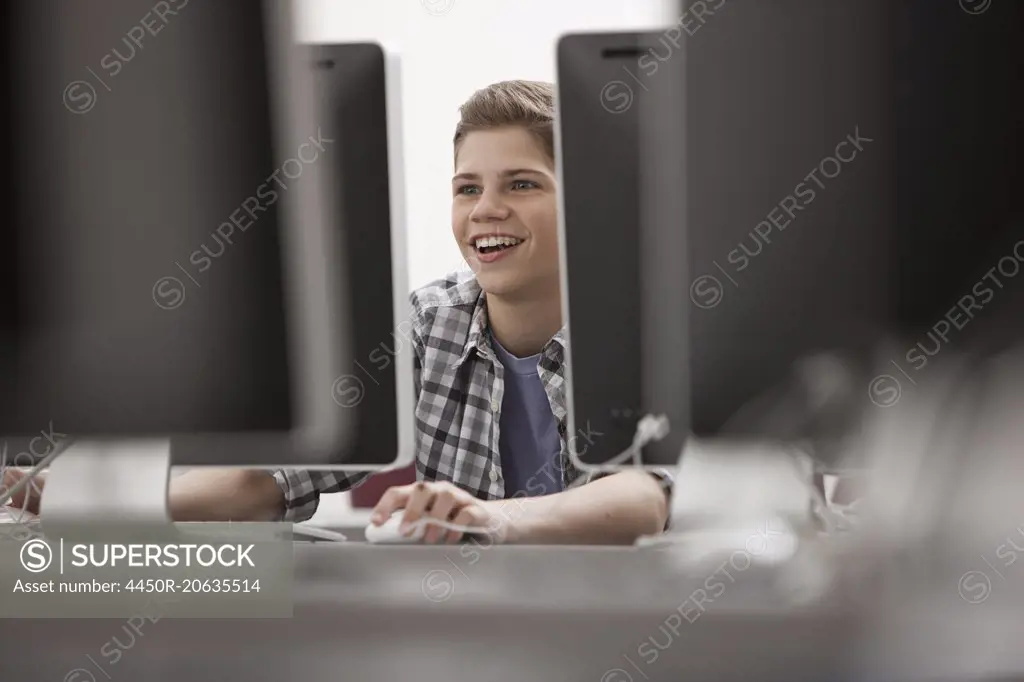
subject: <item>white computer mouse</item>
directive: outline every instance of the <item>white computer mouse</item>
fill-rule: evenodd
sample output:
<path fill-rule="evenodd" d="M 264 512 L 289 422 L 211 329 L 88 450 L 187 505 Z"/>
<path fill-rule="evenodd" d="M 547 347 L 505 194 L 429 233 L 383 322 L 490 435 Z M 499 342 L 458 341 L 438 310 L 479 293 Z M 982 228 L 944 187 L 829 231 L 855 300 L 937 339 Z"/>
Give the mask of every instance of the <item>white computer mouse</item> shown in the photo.
<path fill-rule="evenodd" d="M 421 542 L 427 527 L 423 524 L 418 524 L 408 536 L 401 534 L 399 528 L 402 522 L 403 510 L 397 510 L 382 524 L 378 526 L 372 523 L 367 526 L 365 532 L 366 540 L 373 544 L 412 544 Z"/>

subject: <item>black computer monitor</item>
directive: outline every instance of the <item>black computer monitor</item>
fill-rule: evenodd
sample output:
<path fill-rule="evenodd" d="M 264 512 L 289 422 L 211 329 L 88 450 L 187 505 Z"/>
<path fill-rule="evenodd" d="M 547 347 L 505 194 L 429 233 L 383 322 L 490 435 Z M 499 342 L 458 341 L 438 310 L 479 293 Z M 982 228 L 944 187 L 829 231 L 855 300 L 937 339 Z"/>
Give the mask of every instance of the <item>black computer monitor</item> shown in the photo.
<path fill-rule="evenodd" d="M 682 61 L 654 63 L 657 78 L 645 84 L 644 59 L 659 33 L 574 33 L 560 38 L 557 53 L 557 169 L 559 173 L 561 289 L 568 340 L 566 374 L 570 432 L 588 436 L 568 439 L 582 466 L 604 465 L 631 446 L 639 420 L 646 414 L 666 416 L 671 428 L 667 436 L 643 449 L 647 463 L 674 463 L 685 441 L 688 403 L 683 375 L 687 339 L 683 307 L 686 296 L 685 236 L 680 222 L 686 205 L 677 189 L 684 184 L 682 148 L 669 150 L 678 136 L 678 112 L 682 111 Z M 664 231 L 658 221 L 671 215 L 680 229 Z"/>
<path fill-rule="evenodd" d="M 377 43 L 330 43 L 304 46 L 300 52 L 315 74 L 316 115 L 326 136 L 339 141 L 324 163 L 321 190 L 329 221 L 346 239 L 345 249 L 337 255 L 344 289 L 351 292 L 347 325 L 353 330 L 350 365 L 332 381 L 332 403 L 353 413 L 353 442 L 331 465 L 350 470 L 370 470 L 409 464 L 414 457 L 412 314 L 409 298 L 402 154 L 399 56 L 393 48 Z"/>
<path fill-rule="evenodd" d="M 618 49 L 602 56 L 620 62 L 615 82 L 598 70 L 599 50 L 585 60 L 560 51 L 559 90 L 587 103 L 573 120 L 561 120 L 567 305 L 572 353 L 571 420 L 606 434 L 578 454 L 584 465 L 600 466 L 629 446 L 638 416 L 675 410 L 676 406 L 653 398 L 647 386 L 674 382 L 689 401 L 672 427 L 696 438 L 761 437 L 764 420 L 735 418 L 750 403 L 795 380 L 799 361 L 825 352 L 863 368 L 878 359 L 869 356 L 882 338 L 910 339 L 897 361 L 929 332 L 1013 246 L 1023 222 L 1016 165 L 1024 146 L 1019 107 L 1011 94 L 1023 62 L 1014 31 L 1023 9 L 1019 3 L 932 3 L 922 0 L 896 2 L 697 0 L 680 5 L 680 22 L 669 31 L 630 38 L 640 55 Z M 619 138 L 620 167 L 594 162 L 614 141 L 594 145 L 595 130 L 615 126 L 670 84 L 679 75 L 684 94 L 675 135 L 662 132 L 651 142 L 652 123 L 631 139 Z M 975 309 L 971 318 L 961 315 L 943 347 L 955 347 L 984 325 L 985 311 Z M 649 197 L 634 221 L 605 208 L 621 197 L 633 202 L 644 191 Z M 665 157 L 685 159 L 685 182 L 675 185 L 650 169 L 665 167 Z M 681 454 L 672 448 L 645 448 L 644 464 L 670 464 Z M 865 380 L 842 411 L 876 408 Z M 687 269 L 686 291 L 665 290 L 665 268 Z M 646 244 L 667 244 L 676 260 L 651 259 Z M 671 322 L 662 331 L 645 322 L 653 305 Z M 1024 278 L 1004 278 L 1004 286 L 1024 286 Z M 674 339 L 676 351 L 667 351 L 664 339 Z M 673 321 L 686 318 L 684 333 Z"/>
<path fill-rule="evenodd" d="M 99 4 L 43 0 L 5 4 L 3 157 L 15 171 L 3 191 L 7 218 L 0 229 L 0 434 L 29 438 L 48 428 L 93 441 L 172 439 L 175 464 L 381 468 L 411 457 L 412 351 L 394 348 L 391 335 L 408 316 L 402 208 L 396 61 L 381 45 L 300 46 L 293 40 L 290 2 L 235 0 L 213 2 L 112 0 Z M 367 367 L 362 406 L 354 405 L 348 380 L 378 344 L 388 344 L 390 364 Z"/>

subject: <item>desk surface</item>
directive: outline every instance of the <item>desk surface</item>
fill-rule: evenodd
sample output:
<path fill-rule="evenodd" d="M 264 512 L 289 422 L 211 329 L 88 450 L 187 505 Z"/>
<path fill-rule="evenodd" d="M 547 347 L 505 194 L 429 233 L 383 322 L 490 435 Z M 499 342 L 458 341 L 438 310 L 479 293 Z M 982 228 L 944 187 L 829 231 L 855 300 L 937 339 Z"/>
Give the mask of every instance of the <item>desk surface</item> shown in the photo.
<path fill-rule="evenodd" d="M 666 604 L 678 605 L 697 588 L 719 592 L 715 608 L 726 609 L 731 601 L 740 598 L 740 591 L 728 588 L 742 581 L 748 596 L 752 591 L 762 596 L 756 608 L 777 609 L 792 603 L 784 591 L 774 590 L 777 572 L 750 563 L 749 557 L 737 555 L 731 564 L 728 556 L 691 568 L 690 579 L 680 579 L 681 565 L 670 551 L 650 548 L 614 547 L 490 546 L 484 544 L 375 546 L 360 542 L 337 544 L 296 544 L 296 584 L 313 597 L 347 607 L 389 604 L 403 609 L 432 608 L 432 604 L 443 602 L 450 608 L 492 606 L 551 609 L 612 609 L 665 611 Z M 742 608 L 749 610 L 755 606 L 747 599 Z"/>
<path fill-rule="evenodd" d="M 666 563 L 628 548 L 489 547 L 457 546 L 381 546 L 349 544 L 296 544 L 295 618 L 257 621 L 169 620 L 148 624 L 114 668 L 97 652 L 113 637 L 128 643 L 123 620 L 56 620 L 19 622 L 17 639 L 0 638 L 0 669 L 15 659 L 26 680 L 63 679 L 74 668 L 91 670 L 96 680 L 106 679 L 86 656 L 91 656 L 115 680 L 218 682 L 227 679 L 262 681 L 346 679 L 430 682 L 443 680 L 634 682 L 678 679 L 684 669 L 706 680 L 794 679 L 796 660 L 800 670 L 830 668 L 837 656 L 838 631 L 850 628 L 836 616 L 790 618 L 790 627 L 781 627 L 769 617 L 739 620 L 711 610 L 692 623 L 670 618 L 705 574 L 686 581 L 672 580 Z M 736 604 L 760 590 L 751 570 L 732 585 L 714 606 L 724 606 L 731 591 Z M 749 644 L 747 658 L 736 658 L 722 647 L 733 638 L 729 630 Z M 599 592 L 607 597 L 600 602 L 579 602 Z M 652 650 L 651 637 L 667 648 Z M 445 575 L 460 582 L 447 584 Z"/>
<path fill-rule="evenodd" d="M 91 670 L 95 680 L 107 679 L 94 666 L 103 665 L 111 680 L 218 682 L 228 678 L 264 682 L 283 680 L 462 680 L 591 682 L 724 681 L 872 679 L 877 682 L 898 679 L 875 670 L 851 670 L 872 657 L 860 637 L 877 632 L 893 641 L 888 667 L 903 673 L 901 680 L 963 680 L 973 661 L 955 648 L 957 634 L 967 643 L 985 609 L 1007 603 L 967 604 L 957 596 L 956 581 L 939 583 L 945 612 L 923 609 L 904 585 L 877 586 L 855 603 L 862 609 L 893 609 L 887 630 L 853 609 L 788 606 L 773 585 L 781 573 L 749 567 L 712 600 L 698 616 L 685 604 L 699 588 L 710 593 L 707 570 L 682 571 L 661 552 L 623 548 L 372 546 L 352 543 L 296 545 L 295 618 L 271 620 L 162 620 L 144 625 L 142 636 L 132 636 L 122 620 L 45 620 L 0 624 L 18 636 L 0 638 L 0 678 L 63 680 L 75 668 Z M 1020 623 L 1018 608 L 1008 610 L 1004 638 L 1021 657 L 1012 623 Z M 116 636 L 125 652 L 114 666 L 99 653 Z M 926 677 L 908 674 L 926 662 L 934 667 Z M 919 638 L 907 648 L 904 637 Z M 681 607 L 693 620 L 679 617 Z M 931 662 L 919 659 L 928 650 Z"/>

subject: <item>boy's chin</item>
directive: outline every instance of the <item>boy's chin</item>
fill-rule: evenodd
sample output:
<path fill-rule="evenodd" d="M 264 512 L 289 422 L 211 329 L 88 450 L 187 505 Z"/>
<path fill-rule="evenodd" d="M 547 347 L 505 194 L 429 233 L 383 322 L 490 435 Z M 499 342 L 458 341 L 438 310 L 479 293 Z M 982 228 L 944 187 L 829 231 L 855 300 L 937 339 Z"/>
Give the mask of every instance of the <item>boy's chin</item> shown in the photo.
<path fill-rule="evenodd" d="M 489 295 L 504 297 L 513 297 L 523 292 L 527 287 L 528 282 L 521 274 L 514 272 L 509 272 L 477 271 L 476 276 L 477 280 L 484 292 Z"/>
<path fill-rule="evenodd" d="M 477 280 L 483 290 L 487 295 L 497 297 L 511 301 L 520 300 L 538 301 L 547 299 L 551 296 L 557 297 L 559 293 L 558 280 L 549 282 L 547 278 L 532 276 L 525 276 L 519 273 L 477 273 Z"/>

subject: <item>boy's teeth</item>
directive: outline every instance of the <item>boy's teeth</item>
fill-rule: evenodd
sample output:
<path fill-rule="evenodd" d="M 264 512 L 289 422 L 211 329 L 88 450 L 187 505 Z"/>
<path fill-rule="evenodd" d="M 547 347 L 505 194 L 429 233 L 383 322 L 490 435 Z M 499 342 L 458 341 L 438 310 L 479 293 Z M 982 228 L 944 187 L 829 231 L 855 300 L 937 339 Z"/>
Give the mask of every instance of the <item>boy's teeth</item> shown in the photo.
<path fill-rule="evenodd" d="M 493 236 L 492 237 L 478 238 L 475 243 L 476 248 L 491 248 L 499 246 L 514 246 L 522 241 L 513 237 Z"/>

